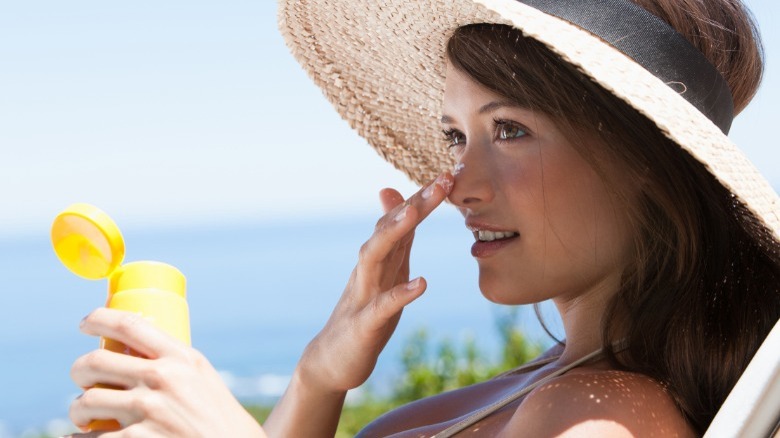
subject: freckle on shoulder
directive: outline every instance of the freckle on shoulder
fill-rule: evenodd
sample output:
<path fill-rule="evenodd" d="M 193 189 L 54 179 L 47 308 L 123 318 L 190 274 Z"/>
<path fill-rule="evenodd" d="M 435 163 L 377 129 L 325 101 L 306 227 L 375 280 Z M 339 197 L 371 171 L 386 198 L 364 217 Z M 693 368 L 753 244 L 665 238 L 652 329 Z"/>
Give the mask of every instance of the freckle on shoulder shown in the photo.
<path fill-rule="evenodd" d="M 539 436 L 593 435 L 606 436 L 693 436 L 693 432 L 674 402 L 668 390 L 658 382 L 642 374 L 624 371 L 582 368 L 573 370 L 532 391 L 519 406 L 508 426 L 537 428 Z"/>

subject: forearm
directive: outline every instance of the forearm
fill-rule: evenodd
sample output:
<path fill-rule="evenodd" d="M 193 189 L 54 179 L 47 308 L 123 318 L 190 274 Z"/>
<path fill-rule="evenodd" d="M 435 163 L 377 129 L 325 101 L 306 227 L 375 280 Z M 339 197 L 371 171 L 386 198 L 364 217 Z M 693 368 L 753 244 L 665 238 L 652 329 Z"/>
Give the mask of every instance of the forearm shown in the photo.
<path fill-rule="evenodd" d="M 302 371 L 297 368 L 285 393 L 275 407 L 263 426 L 267 435 L 272 438 L 297 436 L 316 437 L 333 437 L 337 428 L 346 393 L 346 391 L 330 391 L 320 387 L 312 382 L 308 382 Z"/>

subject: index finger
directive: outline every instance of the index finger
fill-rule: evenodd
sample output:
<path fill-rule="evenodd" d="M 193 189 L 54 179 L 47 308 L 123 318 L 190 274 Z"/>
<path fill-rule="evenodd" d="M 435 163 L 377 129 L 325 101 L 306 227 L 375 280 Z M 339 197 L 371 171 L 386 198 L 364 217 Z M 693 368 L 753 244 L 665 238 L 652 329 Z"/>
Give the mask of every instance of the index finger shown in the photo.
<path fill-rule="evenodd" d="M 406 202 L 415 206 L 419 214 L 417 221 L 418 224 L 424 220 L 429 214 L 443 202 L 452 190 L 454 183 L 454 176 L 449 172 L 444 172 L 437 177 L 434 181 L 422 188 L 408 199 Z"/>
<path fill-rule="evenodd" d="M 104 337 L 121 343 L 150 359 L 156 359 L 168 353 L 176 351 L 183 345 L 179 341 L 155 326 L 149 320 L 139 313 L 125 311 L 101 307 L 93 311 L 82 320 L 80 330 L 85 334 Z"/>
<path fill-rule="evenodd" d="M 389 211 L 380 221 L 377 225 L 377 232 L 369 239 L 361 250 L 364 261 L 368 262 L 368 266 L 375 266 L 383 263 L 385 259 L 396 247 L 400 243 L 415 230 L 416 226 L 430 214 L 437 206 L 441 204 L 452 189 L 454 179 L 449 172 L 445 172 L 399 205 Z M 383 195 L 389 198 L 382 203 L 392 204 L 396 199 L 395 191 L 383 191 Z"/>

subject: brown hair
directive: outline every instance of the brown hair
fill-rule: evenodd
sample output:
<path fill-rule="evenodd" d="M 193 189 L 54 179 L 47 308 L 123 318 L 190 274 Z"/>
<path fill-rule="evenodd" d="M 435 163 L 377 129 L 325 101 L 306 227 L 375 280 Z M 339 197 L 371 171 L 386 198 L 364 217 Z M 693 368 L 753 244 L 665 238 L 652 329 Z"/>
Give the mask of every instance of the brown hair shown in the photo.
<path fill-rule="evenodd" d="M 706 168 L 664 135 L 649 120 L 560 59 L 535 40 L 525 38 L 518 30 L 503 25 L 477 24 L 458 28 L 447 44 L 447 57 L 455 67 L 490 89 L 552 118 L 571 139 L 585 136 L 598 139 L 598 147 L 580 151 L 611 186 L 617 199 L 625 208 L 635 231 L 635 256 L 624 272 L 621 287 L 609 304 L 602 321 L 602 336 L 608 358 L 615 367 L 642 373 L 665 384 L 688 421 L 700 433 L 704 431 L 780 314 L 780 243 Z M 749 15 L 738 1 L 701 1 L 636 0 L 640 4 L 663 18 L 683 33 L 723 72 L 734 94 L 735 106 L 742 109 L 756 92 L 762 70 L 760 43 Z M 618 162 L 635 186 L 623 187 L 610 179 L 603 163 Z M 628 348 L 617 355 L 609 345 L 620 337 L 628 340 Z M 730 47 L 744 53 L 728 53 Z"/>
<path fill-rule="evenodd" d="M 722 74 L 731 88 L 736 114 L 743 110 L 755 94 L 761 81 L 763 70 L 763 51 L 759 34 L 750 13 L 739 0 L 704 1 L 700 0 L 631 0 L 665 21 L 691 42 Z"/>

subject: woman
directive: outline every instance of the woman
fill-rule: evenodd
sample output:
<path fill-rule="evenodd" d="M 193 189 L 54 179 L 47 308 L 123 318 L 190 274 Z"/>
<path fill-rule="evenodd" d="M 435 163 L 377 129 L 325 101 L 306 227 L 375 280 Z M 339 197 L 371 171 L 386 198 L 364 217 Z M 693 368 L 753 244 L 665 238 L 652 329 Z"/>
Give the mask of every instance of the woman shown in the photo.
<path fill-rule="evenodd" d="M 780 204 L 776 194 L 726 137 L 734 111 L 740 111 L 754 94 L 761 76 L 760 45 L 744 6 L 732 0 L 705 2 L 676 0 L 598 1 L 366 2 L 282 2 L 281 28 L 294 54 L 340 112 L 386 159 L 425 186 L 407 200 L 390 188 L 380 194 L 386 213 L 360 252 L 359 261 L 328 323 L 305 350 L 287 391 L 261 430 L 236 402 L 204 357 L 159 333 L 140 317 L 98 308 L 83 321 L 83 332 L 118 339 L 148 357 L 144 360 L 96 350 L 74 363 L 73 379 L 86 390 L 70 409 L 73 422 L 82 426 L 97 418 L 116 418 L 125 429 L 103 436 L 332 436 L 347 391 L 365 382 L 406 305 L 424 293 L 425 279 L 409 279 L 409 255 L 415 227 L 446 198 L 459 209 L 476 238 L 472 253 L 480 267 L 479 287 L 488 300 L 508 304 L 536 303 L 550 298 L 560 311 L 567 339 L 530 364 L 483 383 L 412 403 L 379 418 L 363 431 L 364 436 L 494 435 L 553 436 L 701 435 L 780 313 Z M 122 391 L 92 388 L 98 383 L 122 386 Z"/>

